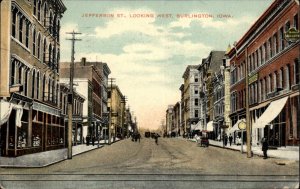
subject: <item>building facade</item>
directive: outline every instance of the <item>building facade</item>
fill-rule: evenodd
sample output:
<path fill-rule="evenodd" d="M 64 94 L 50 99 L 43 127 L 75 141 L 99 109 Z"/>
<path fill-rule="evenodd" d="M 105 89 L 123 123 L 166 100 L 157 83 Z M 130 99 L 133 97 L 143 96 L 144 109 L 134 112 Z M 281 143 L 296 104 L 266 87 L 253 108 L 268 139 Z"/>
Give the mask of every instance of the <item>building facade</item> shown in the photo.
<path fill-rule="evenodd" d="M 211 51 L 208 57 L 202 60 L 202 64 L 198 68 L 200 75 L 200 79 L 201 83 L 199 89 L 201 92 L 201 109 L 203 113 L 201 115 L 201 120 L 204 126 L 204 130 L 209 131 L 213 131 L 212 138 L 216 138 L 221 137 L 221 130 L 224 130 L 227 126 L 223 123 L 225 122 L 224 115 L 225 106 L 224 97 L 225 92 L 224 81 L 224 69 L 223 62 L 225 58 L 225 51 Z"/>
<path fill-rule="evenodd" d="M 75 85 L 74 87 L 79 93 L 83 95 L 86 99 L 83 104 L 83 137 L 90 136 L 100 137 L 102 130 L 105 126 L 104 113 L 108 112 L 107 111 L 107 78 L 110 71 L 106 63 L 98 62 L 87 62 L 85 58 L 82 58 L 80 62 L 74 62 L 74 77 L 73 81 Z M 64 83 L 69 84 L 70 80 L 70 62 L 62 62 L 60 68 L 60 82 Z"/>
<path fill-rule="evenodd" d="M 293 27 L 299 30 L 299 4 L 295 1 L 279 0 L 275 0 L 236 44 L 229 54 L 231 69 L 231 113 L 232 125 L 236 124 L 240 119 L 245 118 L 246 96 L 245 76 L 249 75 L 249 84 L 248 88 L 249 92 L 249 98 L 250 122 L 252 145 L 260 145 L 260 141 L 262 137 L 266 137 L 270 146 L 275 146 L 275 147 L 291 145 L 299 145 L 299 129 L 300 131 L 299 112 L 299 39 L 295 42 L 290 42 L 285 39 L 285 34 L 289 29 Z"/>
<path fill-rule="evenodd" d="M 59 32 L 60 28 L 60 20 L 66 8 L 61 0 L 52 1 L 46 0 L 38 0 L 32 1 L 20 0 L 14 1 L 1 1 L 0 8 L 0 18 L 1 22 L 0 31 L 0 65 L 0 78 L 1 82 L 0 89 L 1 117 L 0 116 L 1 134 L 1 154 L 7 156 L 17 156 L 25 154 L 44 151 L 61 148 L 65 148 L 64 135 L 65 129 L 58 105 L 59 77 L 58 73 L 60 54 L 60 48 L 59 44 L 60 40 Z"/>
<path fill-rule="evenodd" d="M 171 136 L 172 130 L 173 132 L 174 124 L 174 109 L 173 111 L 174 106 L 173 105 L 169 105 L 166 111 L 166 126 L 165 133 L 167 136 Z"/>
<path fill-rule="evenodd" d="M 173 134 L 174 132 L 176 137 L 177 136 L 180 135 L 181 129 L 180 131 L 181 117 L 181 109 L 180 102 L 177 102 L 174 106 L 173 110 L 174 114 L 174 128 L 172 130 Z"/>
<path fill-rule="evenodd" d="M 197 124 L 199 120 L 200 102 L 199 104 L 200 99 L 199 94 L 199 83 L 200 85 L 199 78 L 199 71 L 197 70 L 198 66 L 196 65 L 188 65 L 182 77 L 184 79 L 183 94 L 184 110 L 182 113 L 184 114 L 185 134 L 191 134 L 192 130 L 191 129 L 191 125 L 193 124 Z"/>
<path fill-rule="evenodd" d="M 85 97 L 79 94 L 76 90 L 73 90 L 73 106 L 72 123 L 73 121 L 72 127 L 73 125 L 72 132 L 72 143 L 73 145 L 82 144 L 84 143 L 83 139 L 83 104 L 85 100 Z M 61 110 L 61 114 L 64 120 L 64 125 L 66 129 L 68 126 L 68 99 L 68 93 L 70 92 L 69 85 L 68 85 L 64 83 L 60 83 L 59 86 L 60 86 L 59 103 L 59 107 Z M 65 134 L 65 143 L 67 143 L 67 131 Z"/>
<path fill-rule="evenodd" d="M 117 85 L 110 85 L 112 86 L 108 86 L 108 108 L 111 113 L 111 121 L 110 125 L 111 131 L 111 135 L 115 140 L 116 136 L 117 138 L 121 138 L 124 136 L 123 131 L 124 131 L 125 105 L 125 98 Z"/>

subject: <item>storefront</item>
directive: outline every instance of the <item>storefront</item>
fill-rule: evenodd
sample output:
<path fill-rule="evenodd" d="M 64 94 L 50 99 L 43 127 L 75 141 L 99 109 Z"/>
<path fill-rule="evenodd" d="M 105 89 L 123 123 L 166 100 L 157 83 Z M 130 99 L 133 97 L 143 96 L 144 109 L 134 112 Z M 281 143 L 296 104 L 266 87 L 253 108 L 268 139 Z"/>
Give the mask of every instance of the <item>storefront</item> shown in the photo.
<path fill-rule="evenodd" d="M 6 156 L 14 157 L 26 154 L 28 154 L 56 149 L 64 148 L 64 136 L 65 130 L 63 125 L 63 121 L 60 116 L 60 111 L 56 108 L 33 100 L 19 94 L 13 93 L 9 102 L 1 101 L 1 107 L 4 106 L 8 107 L 1 117 L 1 155 Z"/>

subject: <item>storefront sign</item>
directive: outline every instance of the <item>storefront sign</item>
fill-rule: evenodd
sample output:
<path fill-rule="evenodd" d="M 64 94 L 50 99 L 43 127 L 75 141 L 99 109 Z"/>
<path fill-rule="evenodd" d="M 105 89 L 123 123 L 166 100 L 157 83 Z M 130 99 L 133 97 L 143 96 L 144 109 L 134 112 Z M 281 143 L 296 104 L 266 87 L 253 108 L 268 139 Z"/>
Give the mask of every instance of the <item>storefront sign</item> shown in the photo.
<path fill-rule="evenodd" d="M 15 93 L 13 93 L 11 98 L 13 99 L 20 100 L 22 101 L 31 103 L 32 101 L 33 100 L 29 98 L 19 94 Z"/>
<path fill-rule="evenodd" d="M 246 128 L 246 122 L 242 121 L 238 124 L 238 128 L 241 130 L 245 130 Z"/>
<path fill-rule="evenodd" d="M 254 82 L 258 80 L 258 73 L 254 74 L 250 76 L 249 77 L 249 85 Z"/>
<path fill-rule="evenodd" d="M 290 42 L 295 42 L 300 39 L 300 33 L 295 27 L 291 27 L 285 34 L 285 39 Z"/>
<path fill-rule="evenodd" d="M 60 111 L 56 109 L 51 107 L 37 102 L 33 102 L 33 109 L 36 110 L 47 113 L 58 116 L 60 116 Z"/>

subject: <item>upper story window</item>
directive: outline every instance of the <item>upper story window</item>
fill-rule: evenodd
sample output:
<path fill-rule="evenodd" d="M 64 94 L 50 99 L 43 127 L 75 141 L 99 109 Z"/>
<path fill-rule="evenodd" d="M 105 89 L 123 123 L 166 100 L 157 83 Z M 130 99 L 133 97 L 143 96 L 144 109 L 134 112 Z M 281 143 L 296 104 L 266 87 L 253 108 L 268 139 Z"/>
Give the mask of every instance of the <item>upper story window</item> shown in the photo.
<path fill-rule="evenodd" d="M 46 28 L 46 26 L 47 22 L 46 24 L 47 20 L 47 5 L 45 1 L 44 5 L 43 16 L 43 23 Z"/>
<path fill-rule="evenodd" d="M 300 64 L 299 66 L 300 62 L 299 59 L 296 59 L 294 65 L 294 69 L 295 75 L 294 73 L 295 77 L 295 84 L 299 84 L 300 82 L 300 74 L 299 70 Z"/>
<path fill-rule="evenodd" d="M 274 34 L 273 39 L 273 44 L 274 54 L 277 54 L 278 53 L 278 49 L 277 36 L 278 35 Z"/>
<path fill-rule="evenodd" d="M 29 31 L 30 25 L 29 27 L 29 22 L 26 23 L 25 34 L 25 45 L 28 49 L 29 45 Z"/>
<path fill-rule="evenodd" d="M 19 40 L 22 44 L 23 40 L 23 21 L 24 21 L 22 17 L 23 16 L 20 16 L 19 21 L 19 29 L 18 27 L 19 33 Z"/>
<path fill-rule="evenodd" d="M 12 36 L 15 37 L 16 37 L 16 25 L 17 15 L 17 11 L 15 8 L 12 14 Z"/>
<path fill-rule="evenodd" d="M 33 14 L 36 15 L 37 9 L 37 0 L 34 0 L 33 9 Z"/>
<path fill-rule="evenodd" d="M 288 21 L 285 25 L 285 32 L 287 32 L 290 28 L 290 21 Z M 289 44 L 291 43 L 287 42 L 287 46 L 291 45 Z"/>
<path fill-rule="evenodd" d="M 283 50 L 284 50 L 285 46 L 284 41 L 284 34 L 283 27 L 281 27 L 279 31 L 279 37 L 280 51 Z"/>
<path fill-rule="evenodd" d="M 298 31 L 299 28 L 299 24 L 298 26 L 299 22 L 298 14 L 297 13 L 294 17 L 293 21 L 293 25 Z"/>
<path fill-rule="evenodd" d="M 195 78 L 194 81 L 197 82 L 198 82 L 198 78 Z"/>
<path fill-rule="evenodd" d="M 39 21 L 41 20 L 41 1 L 39 0 L 38 3 L 37 10 L 38 8 L 37 12 L 37 16 Z"/>
<path fill-rule="evenodd" d="M 34 28 L 33 32 L 33 36 L 32 34 L 33 40 L 33 55 L 36 55 L 36 31 Z"/>

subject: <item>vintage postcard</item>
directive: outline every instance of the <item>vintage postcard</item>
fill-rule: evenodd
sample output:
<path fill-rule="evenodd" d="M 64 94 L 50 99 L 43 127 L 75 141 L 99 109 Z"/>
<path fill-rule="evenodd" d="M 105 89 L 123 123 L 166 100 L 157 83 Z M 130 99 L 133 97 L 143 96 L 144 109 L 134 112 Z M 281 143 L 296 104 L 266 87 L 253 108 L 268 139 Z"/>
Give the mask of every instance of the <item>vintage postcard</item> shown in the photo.
<path fill-rule="evenodd" d="M 63 0 L 0 0 L 0 189 L 42 189 L 85 188 L 90 189 L 189 188 L 299 188 L 300 78 L 300 23 L 299 0 Z"/>

